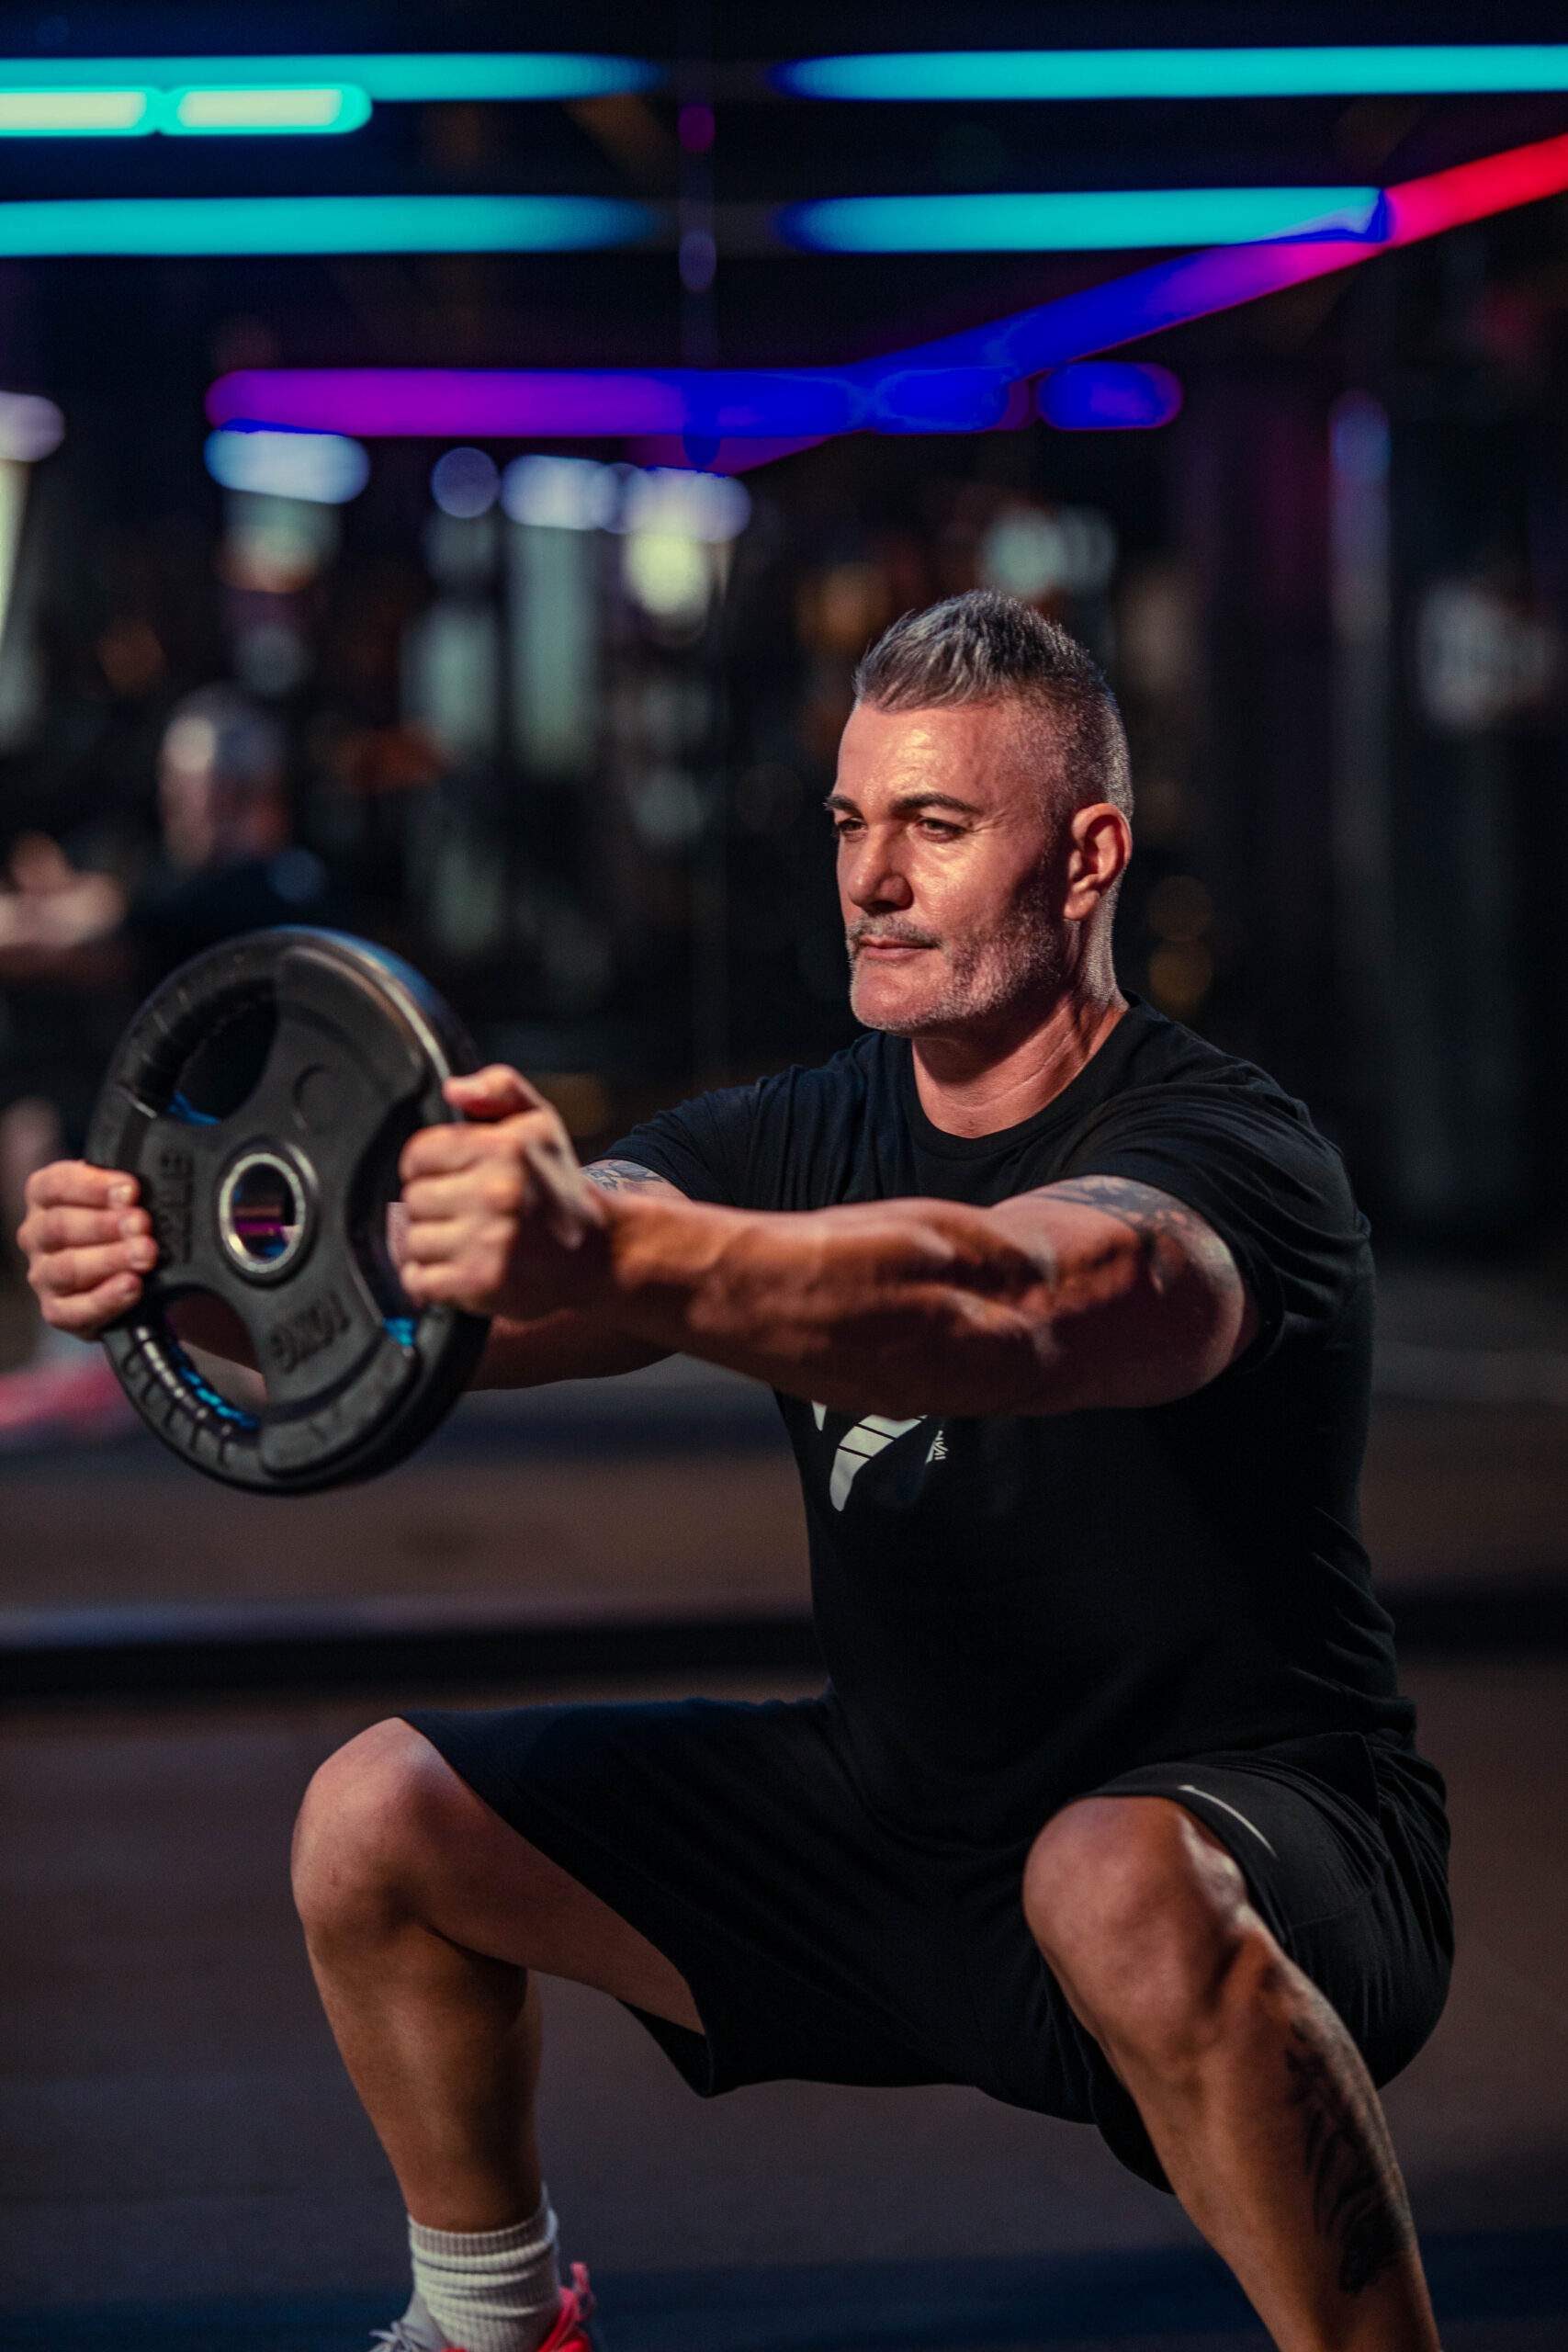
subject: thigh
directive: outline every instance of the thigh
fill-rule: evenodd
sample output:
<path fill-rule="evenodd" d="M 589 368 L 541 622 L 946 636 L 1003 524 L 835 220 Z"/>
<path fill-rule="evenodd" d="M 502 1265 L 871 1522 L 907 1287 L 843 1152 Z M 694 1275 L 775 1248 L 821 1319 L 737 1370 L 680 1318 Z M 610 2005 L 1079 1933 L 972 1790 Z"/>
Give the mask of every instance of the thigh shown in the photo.
<path fill-rule="evenodd" d="M 705 2094 L 776 2077 L 879 2084 L 974 2081 L 980 2052 L 955 1911 L 940 1871 L 864 1808 L 840 1749 L 830 1702 L 740 1703 L 697 1701 L 481 1711 L 419 1710 L 407 1716 L 488 1806 L 664 1956 L 690 1989 L 703 2030 L 687 2031 L 628 2002 L 693 2086 Z"/>
<path fill-rule="evenodd" d="M 1401 2070 L 1429 2035 L 1444 2005 L 1452 1951 L 1439 1783 L 1427 1767 L 1372 1747 L 1357 1735 L 1334 1734 L 1286 1742 L 1263 1750 L 1222 1752 L 1129 1772 L 1083 1794 L 1157 1796 L 1180 1805 L 1224 1847 L 1242 1871 L 1250 1900 L 1285 1951 L 1334 2006 L 1379 2085 Z M 1096 2123 L 1117 2156 L 1146 2179 L 1167 2186 L 1134 2106 L 1088 2031 L 1079 2025 L 1022 1920 L 1016 1896 L 1004 1928 L 994 1935 L 985 2005 L 993 2061 L 989 2088 L 1011 2102 Z"/>
<path fill-rule="evenodd" d="M 374 1725 L 336 1759 L 374 1774 L 379 1761 L 389 1765 L 396 1804 L 419 1838 L 421 1919 L 454 1944 L 490 1958 L 595 1988 L 692 2030 L 700 2025 L 693 1996 L 676 1967 L 649 1939 L 494 1811 L 407 1722 Z"/>

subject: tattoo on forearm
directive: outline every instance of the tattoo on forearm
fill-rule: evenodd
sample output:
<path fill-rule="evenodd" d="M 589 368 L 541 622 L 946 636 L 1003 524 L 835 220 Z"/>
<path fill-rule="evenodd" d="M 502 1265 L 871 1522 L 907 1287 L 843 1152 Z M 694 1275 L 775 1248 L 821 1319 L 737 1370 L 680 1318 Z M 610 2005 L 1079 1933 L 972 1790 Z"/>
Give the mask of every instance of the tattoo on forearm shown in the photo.
<path fill-rule="evenodd" d="M 1044 1188 L 1047 1197 L 1083 1204 L 1116 1219 L 1136 1236 L 1146 1265 L 1156 1283 L 1176 1275 L 1190 1261 L 1235 1275 L 1229 1251 L 1200 1216 L 1159 1189 L 1123 1178 L 1091 1175 L 1055 1182 Z"/>
<path fill-rule="evenodd" d="M 1292 2043 L 1285 2051 L 1290 2102 L 1299 2112 L 1303 2125 L 1304 2166 L 1311 2184 L 1314 2217 L 1320 2234 L 1338 2247 L 1338 2286 L 1346 2294 L 1359 2294 L 1386 2272 L 1414 2241 L 1414 2230 L 1403 2186 L 1378 2118 L 1368 2115 L 1354 2087 L 1340 2080 L 1319 2040 L 1299 2021 L 1292 2026 Z"/>
<path fill-rule="evenodd" d="M 671 1189 L 667 1181 L 637 1163 L 624 1159 L 607 1159 L 589 1163 L 582 1173 L 600 1189 L 608 1192 L 643 1190 L 654 1188 Z"/>

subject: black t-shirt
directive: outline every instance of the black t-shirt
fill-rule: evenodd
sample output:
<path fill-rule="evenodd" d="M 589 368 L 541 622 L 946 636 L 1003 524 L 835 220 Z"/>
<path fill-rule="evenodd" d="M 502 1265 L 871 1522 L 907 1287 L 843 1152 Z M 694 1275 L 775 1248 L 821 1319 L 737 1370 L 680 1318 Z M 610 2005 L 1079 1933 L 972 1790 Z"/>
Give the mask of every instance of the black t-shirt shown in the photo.
<path fill-rule="evenodd" d="M 806 1496 L 816 1620 L 849 1752 L 869 1804 L 927 1834 L 964 1841 L 1023 1834 L 1067 1798 L 1142 1764 L 1347 1729 L 1407 1743 L 1415 1713 L 1397 1690 L 1389 1617 L 1372 1595 L 1356 1497 L 1369 1411 L 1373 1277 L 1367 1232 L 1337 1152 L 1273 1080 L 1136 1001 L 1072 1083 L 1030 1120 L 974 1139 L 937 1129 L 919 1105 L 909 1042 L 871 1031 L 828 1062 L 694 1099 L 641 1125 L 613 1148 L 698 1200 L 772 1212 L 916 1195 L 988 1205 L 1035 1187 L 1092 1172 L 1155 1185 L 1195 1209 L 1228 1245 L 1258 1308 L 1261 1329 L 1241 1359 L 1195 1396 L 1157 1407 L 1020 1417 L 854 1417 L 779 1395 Z"/>

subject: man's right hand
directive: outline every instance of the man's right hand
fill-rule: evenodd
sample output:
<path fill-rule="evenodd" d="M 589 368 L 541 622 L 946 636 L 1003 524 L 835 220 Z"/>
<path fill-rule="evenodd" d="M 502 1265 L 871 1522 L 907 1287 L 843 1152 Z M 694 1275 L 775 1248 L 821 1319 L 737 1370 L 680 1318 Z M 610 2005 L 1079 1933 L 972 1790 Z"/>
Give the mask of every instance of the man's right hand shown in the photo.
<path fill-rule="evenodd" d="M 134 1178 L 80 1161 L 55 1161 L 34 1172 L 26 1185 L 27 1213 L 17 1236 L 27 1262 L 28 1281 L 37 1295 L 43 1320 L 51 1327 L 91 1340 L 141 1295 L 142 1277 L 157 1261 L 149 1216 L 139 1204 L 139 1188 Z"/>

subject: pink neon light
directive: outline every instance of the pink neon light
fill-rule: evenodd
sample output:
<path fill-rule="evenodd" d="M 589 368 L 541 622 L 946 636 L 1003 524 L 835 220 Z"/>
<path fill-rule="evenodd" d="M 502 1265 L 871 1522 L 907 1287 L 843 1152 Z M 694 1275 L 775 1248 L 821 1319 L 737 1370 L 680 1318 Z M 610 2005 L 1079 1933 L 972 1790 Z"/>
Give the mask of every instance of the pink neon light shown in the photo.
<path fill-rule="evenodd" d="M 659 436 L 671 456 L 694 428 L 719 438 L 718 469 L 735 469 L 842 433 L 887 422 L 874 410 L 878 388 L 924 369 L 964 368 L 1008 384 L 1366 262 L 1378 254 L 1568 189 L 1568 133 L 1405 182 L 1385 191 L 1382 236 L 1370 241 L 1281 240 L 1213 248 L 1159 263 L 1001 320 L 839 369 L 736 371 L 727 378 L 700 371 L 376 369 L 260 370 L 224 377 L 208 394 L 209 414 L 216 424 L 236 420 L 364 435 L 446 435 L 475 438 Z M 993 413 L 974 423 L 1010 424 L 1012 414 Z"/>
<path fill-rule="evenodd" d="M 1411 181 L 1387 191 L 1393 223 L 1389 243 L 1404 244 L 1479 219 L 1562 192 L 1568 184 L 1568 135 L 1562 135 Z"/>

